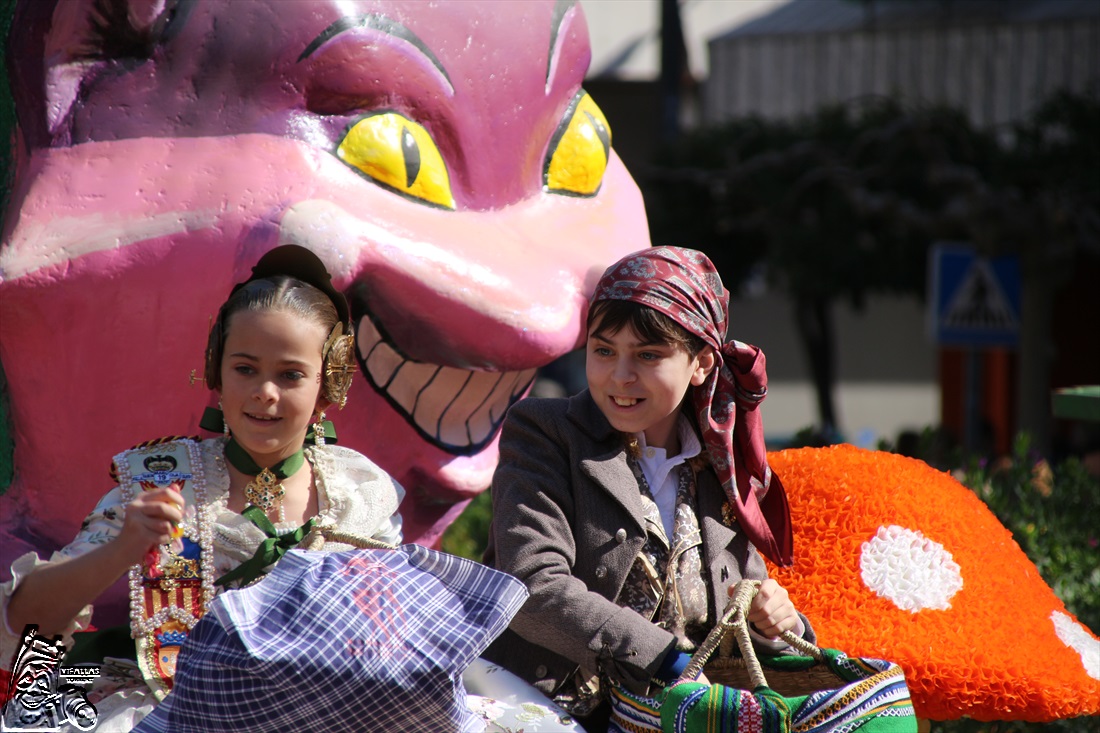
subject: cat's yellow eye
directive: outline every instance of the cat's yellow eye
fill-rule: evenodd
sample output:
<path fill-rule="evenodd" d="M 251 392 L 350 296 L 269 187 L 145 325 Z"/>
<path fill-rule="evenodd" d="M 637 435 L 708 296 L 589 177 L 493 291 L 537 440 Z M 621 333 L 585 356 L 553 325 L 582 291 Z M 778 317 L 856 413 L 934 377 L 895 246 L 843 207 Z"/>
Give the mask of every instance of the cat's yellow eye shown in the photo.
<path fill-rule="evenodd" d="M 387 111 L 373 114 L 358 121 L 349 129 L 336 151 L 337 156 L 373 180 L 399 193 L 443 208 L 454 209 L 455 204 L 445 163 L 438 148 L 424 127 L 397 112 Z"/>
<path fill-rule="evenodd" d="M 611 140 L 611 132 L 605 116 L 588 94 L 582 90 L 570 106 L 552 140 L 544 167 L 543 183 L 546 191 L 577 196 L 593 196 L 598 192 L 608 163 Z"/>

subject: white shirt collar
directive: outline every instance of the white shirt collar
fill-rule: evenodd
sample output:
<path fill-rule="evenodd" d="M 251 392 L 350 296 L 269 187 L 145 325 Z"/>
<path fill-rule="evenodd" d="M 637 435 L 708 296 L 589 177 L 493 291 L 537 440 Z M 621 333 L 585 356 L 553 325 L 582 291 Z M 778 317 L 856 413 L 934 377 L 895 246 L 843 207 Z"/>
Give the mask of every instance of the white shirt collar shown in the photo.
<path fill-rule="evenodd" d="M 678 417 L 677 424 L 677 430 L 680 441 L 680 452 L 676 455 L 668 457 L 664 448 L 652 447 L 653 455 L 649 456 L 650 450 L 647 445 L 644 432 L 634 433 L 641 451 L 641 460 L 656 464 L 662 463 L 666 460 L 674 460 L 673 466 L 701 454 L 702 446 L 698 436 L 688 416 L 681 412 Z"/>
<path fill-rule="evenodd" d="M 680 440 L 680 452 L 674 456 L 668 457 L 664 448 L 651 448 L 646 445 L 644 433 L 635 434 L 640 448 L 639 465 L 650 489 L 651 494 L 660 514 L 666 539 L 671 538 L 674 530 L 674 522 L 679 476 L 672 469 L 701 453 L 702 447 L 691 421 L 684 413 L 680 413 L 677 423 L 677 429 Z"/>

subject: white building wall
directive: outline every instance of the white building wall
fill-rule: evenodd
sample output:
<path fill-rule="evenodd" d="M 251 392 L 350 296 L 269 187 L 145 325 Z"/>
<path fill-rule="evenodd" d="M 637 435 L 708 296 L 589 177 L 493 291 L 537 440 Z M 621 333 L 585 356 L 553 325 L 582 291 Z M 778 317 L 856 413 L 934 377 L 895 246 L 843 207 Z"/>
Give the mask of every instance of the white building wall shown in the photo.
<path fill-rule="evenodd" d="M 862 312 L 840 304 L 835 309 L 837 390 L 834 394 L 841 429 L 848 442 L 872 448 L 879 439 L 895 440 L 899 432 L 940 423 L 940 395 L 937 380 L 937 350 L 926 334 L 925 305 L 912 298 L 872 296 Z M 817 424 L 817 403 L 804 354 L 795 329 L 790 302 L 779 293 L 769 293 L 760 297 L 737 299 L 730 304 L 730 337 L 760 346 L 768 357 L 769 395 L 761 407 L 769 443 L 777 444 L 788 440 L 796 431 Z"/>
<path fill-rule="evenodd" d="M 896 94 L 911 102 L 944 104 L 965 109 L 974 123 L 983 126 L 1003 124 L 1025 116 L 1054 89 L 1064 88 L 1081 93 L 1100 78 L 1100 19 L 1027 23 L 782 35 L 730 35 L 712 40 L 710 74 L 704 87 L 704 121 L 715 122 L 752 113 L 775 119 L 811 113 L 823 105 L 840 103 L 869 94 Z"/>
<path fill-rule="evenodd" d="M 660 0 L 581 0 L 581 6 L 588 24 L 593 56 L 588 75 L 632 81 L 657 79 L 660 72 Z M 733 28 L 787 3 L 790 0 L 681 0 L 681 19 L 691 72 L 697 80 L 705 79 L 709 72 L 708 40 L 716 34 Z"/>

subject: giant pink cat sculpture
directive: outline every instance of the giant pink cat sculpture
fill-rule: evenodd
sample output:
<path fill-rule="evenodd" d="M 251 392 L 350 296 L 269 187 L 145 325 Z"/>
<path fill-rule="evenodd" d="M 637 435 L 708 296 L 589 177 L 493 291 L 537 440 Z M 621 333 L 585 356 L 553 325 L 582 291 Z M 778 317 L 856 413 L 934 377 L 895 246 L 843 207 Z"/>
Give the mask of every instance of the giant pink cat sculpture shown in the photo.
<path fill-rule="evenodd" d="M 73 537 L 83 516 L 109 487 L 110 456 L 137 442 L 170 434 L 195 434 L 202 408 L 217 399 L 188 376 L 201 369 L 209 316 L 265 250 L 290 241 L 317 251 L 353 303 L 361 368 L 347 408 L 332 415 L 342 443 L 369 455 L 407 488 L 404 513 L 407 539 L 432 544 L 466 500 L 486 488 L 497 459 L 496 436 L 506 408 L 526 392 L 538 368 L 579 345 L 587 295 L 607 263 L 650 244 L 641 193 L 611 148 L 604 116 L 581 86 L 591 56 L 585 19 L 576 1 L 440 2 L 365 0 L 24 0 L 16 5 L 8 64 L 18 116 L 17 175 L 0 246 L 0 350 L 14 431 L 15 480 L 0 501 L 1 568 L 29 547 L 45 553 Z"/>

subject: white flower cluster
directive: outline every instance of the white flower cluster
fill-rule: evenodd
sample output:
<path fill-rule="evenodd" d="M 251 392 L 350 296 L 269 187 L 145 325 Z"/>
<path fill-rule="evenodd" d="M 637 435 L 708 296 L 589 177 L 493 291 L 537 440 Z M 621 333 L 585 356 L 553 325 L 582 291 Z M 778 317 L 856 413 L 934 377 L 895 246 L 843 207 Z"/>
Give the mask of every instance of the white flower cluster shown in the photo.
<path fill-rule="evenodd" d="M 1083 625 L 1075 621 L 1065 613 L 1054 611 L 1050 617 L 1058 637 L 1061 641 L 1080 655 L 1085 672 L 1094 679 L 1100 680 L 1100 646 Z"/>
<path fill-rule="evenodd" d="M 878 595 L 888 599 L 900 608 L 915 613 L 926 609 L 945 610 L 951 607 L 950 600 L 964 586 L 960 568 L 951 555 L 941 544 L 927 538 L 919 532 L 895 525 L 880 527 L 874 537 L 862 545 L 860 561 L 861 576 L 865 585 Z"/>

